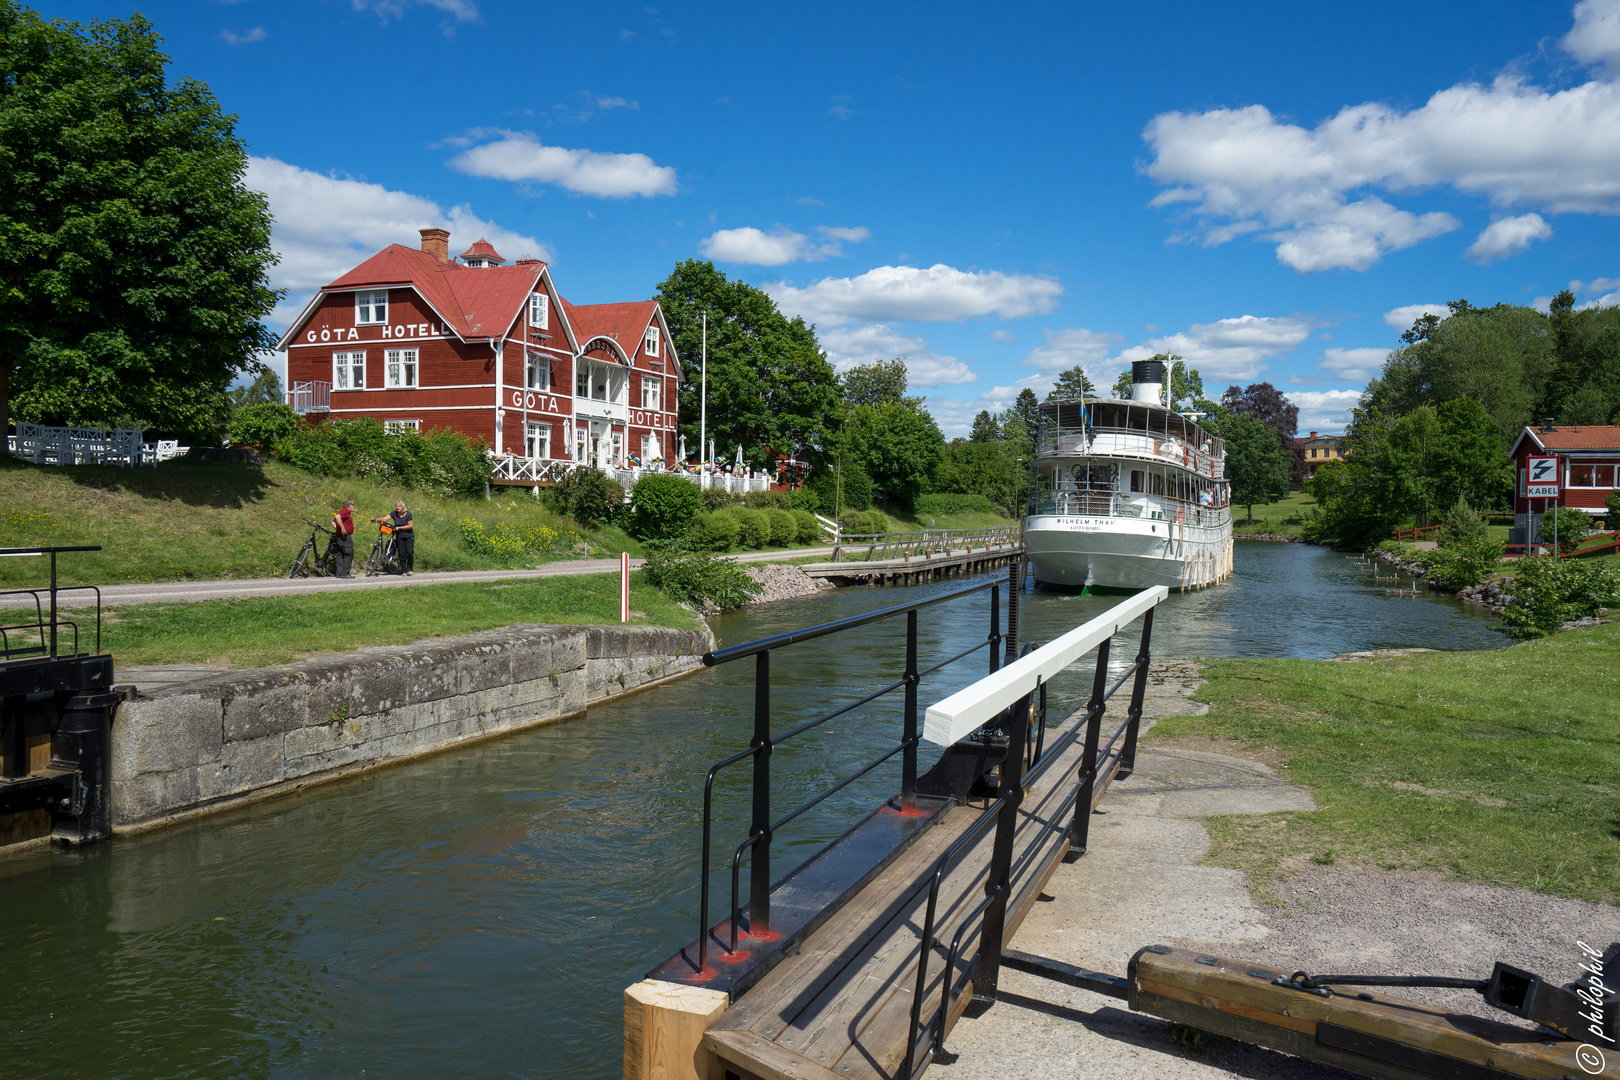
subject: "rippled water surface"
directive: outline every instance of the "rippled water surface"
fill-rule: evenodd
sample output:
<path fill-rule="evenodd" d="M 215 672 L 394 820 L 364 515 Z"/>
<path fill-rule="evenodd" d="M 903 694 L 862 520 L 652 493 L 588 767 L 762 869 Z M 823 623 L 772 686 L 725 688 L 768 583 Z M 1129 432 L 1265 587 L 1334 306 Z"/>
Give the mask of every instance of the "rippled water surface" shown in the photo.
<path fill-rule="evenodd" d="M 698 798 L 707 766 L 746 745 L 752 725 L 752 663 L 695 674 L 559 723 L 83 852 L 50 850 L 0 857 L 0 981 L 9 1004 L 0 1042 L 6 1075 L 22 1077 L 610 1077 L 620 1073 L 621 990 L 696 933 Z M 1389 598 L 1342 555 L 1296 545 L 1239 544 L 1233 580 L 1203 593 L 1171 597 L 1157 615 L 1155 654 L 1318 657 L 1384 647 L 1489 648 L 1506 644 L 1485 615 L 1447 600 Z M 899 621 L 778 652 L 771 672 L 779 729 L 896 677 L 903 626 Z M 861 712 L 773 758 L 781 811 L 850 772 L 897 738 L 897 705 Z M 723 644 L 735 643 L 957 587 L 954 581 L 912 589 L 849 589 L 719 617 L 712 623 Z M 989 627 L 983 595 L 927 609 L 921 621 L 923 662 L 971 646 Z M 778 845 L 803 856 L 897 786 L 890 768 L 855 786 Z M 1023 637 L 1047 641 L 1119 599 L 1039 592 L 1023 596 Z M 963 685 L 983 671 L 983 653 L 924 684 L 925 704 Z M 740 836 L 744 772 L 720 790 L 726 848 Z M 1053 686 L 1060 709 L 1085 693 L 1082 671 Z"/>

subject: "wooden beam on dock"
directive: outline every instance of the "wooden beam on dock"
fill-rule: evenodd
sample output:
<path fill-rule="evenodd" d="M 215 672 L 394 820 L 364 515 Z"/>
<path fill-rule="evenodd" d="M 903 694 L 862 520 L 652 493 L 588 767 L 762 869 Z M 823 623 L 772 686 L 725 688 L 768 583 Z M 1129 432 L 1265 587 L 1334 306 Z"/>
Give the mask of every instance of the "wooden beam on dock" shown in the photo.
<path fill-rule="evenodd" d="M 715 1055 L 701 1044 L 705 1031 L 728 1009 L 729 995 L 722 991 L 647 979 L 628 987 L 624 993 L 624 1080 L 724 1080 L 724 1071 Z"/>

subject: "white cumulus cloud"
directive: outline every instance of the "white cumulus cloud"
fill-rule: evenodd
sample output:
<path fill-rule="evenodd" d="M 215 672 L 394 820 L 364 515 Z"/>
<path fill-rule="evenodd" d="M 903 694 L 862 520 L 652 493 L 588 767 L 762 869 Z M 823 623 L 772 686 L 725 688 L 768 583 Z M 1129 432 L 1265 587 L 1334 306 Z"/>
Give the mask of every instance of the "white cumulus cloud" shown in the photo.
<path fill-rule="evenodd" d="M 1106 371 L 1108 353 L 1123 343 L 1123 339 L 1116 334 L 1080 328 L 1057 330 L 1045 329 L 1043 343 L 1030 351 L 1023 362 L 1044 373 L 1054 374 L 1080 365 L 1091 379 L 1100 386 L 1105 382 L 1112 384 L 1113 376 Z"/>
<path fill-rule="evenodd" d="M 674 194 L 678 188 L 675 168 L 657 165 L 649 156 L 638 153 L 608 153 L 543 145 L 533 133 L 503 131 L 497 140 L 469 148 L 450 160 L 450 166 L 467 175 L 509 181 L 553 184 L 578 194 L 607 198 L 651 197 Z"/>
<path fill-rule="evenodd" d="M 1350 421 L 1350 410 L 1359 403 L 1361 391 L 1348 389 L 1320 391 L 1292 391 L 1285 394 L 1299 409 L 1298 425 L 1301 434 L 1313 430 L 1325 433 L 1343 433 Z"/>
<path fill-rule="evenodd" d="M 460 22 L 476 22 L 479 18 L 479 8 L 470 0 L 350 0 L 355 11 L 369 11 L 375 13 L 385 21 L 390 18 L 402 18 L 407 8 L 418 6 L 429 7 L 450 15 Z"/>
<path fill-rule="evenodd" d="M 1461 226 L 1446 212 L 1416 214 L 1393 205 L 1382 196 L 1444 187 L 1485 198 L 1499 210 L 1520 205 L 1557 213 L 1620 214 L 1620 85 L 1600 79 L 1555 92 L 1511 75 L 1502 75 L 1489 84 L 1465 83 L 1436 92 L 1423 106 L 1407 111 L 1377 102 L 1348 106 L 1311 128 L 1279 119 L 1263 106 L 1159 114 L 1143 133 L 1154 155 L 1145 171 L 1165 187 L 1152 204 L 1184 211 L 1192 218 L 1187 235 L 1209 246 L 1250 234 L 1275 243 L 1279 261 L 1304 273 L 1334 268 L 1367 269 L 1388 252 L 1406 248 Z M 1566 47 L 1579 58 L 1610 64 L 1620 53 L 1620 17 L 1615 0 L 1582 0 Z"/>
<path fill-rule="evenodd" d="M 904 333 L 885 324 L 868 324 L 856 326 L 831 327 L 818 333 L 818 338 L 829 359 L 840 372 L 859 364 L 901 357 L 905 362 L 908 374 L 908 385 L 911 389 L 970 383 L 977 380 L 977 375 L 956 357 L 934 352 L 923 337 Z"/>
<path fill-rule="evenodd" d="M 864 227 L 846 228 L 820 226 L 817 231 L 827 238 L 820 241 L 777 224 L 769 234 L 754 227 L 720 230 L 699 242 L 699 253 L 717 261 L 772 266 L 798 261 L 817 261 L 843 255 L 842 242 L 861 242 L 870 238 L 870 230 Z"/>
<path fill-rule="evenodd" d="M 1321 368 L 1341 378 L 1365 381 L 1369 380 L 1380 372 L 1389 354 L 1389 350 L 1378 348 L 1350 348 L 1330 347 L 1325 350 L 1318 364 Z"/>
<path fill-rule="evenodd" d="M 925 269 L 906 266 L 883 266 L 851 278 L 828 278 L 801 288 L 780 281 L 763 287 L 784 311 L 825 326 L 867 321 L 959 321 L 992 315 L 1009 320 L 1052 311 L 1064 289 L 1051 278 L 991 271 L 964 271 L 941 263 Z"/>
<path fill-rule="evenodd" d="M 1391 328 L 1404 334 L 1422 315 L 1433 314 L 1442 319 L 1449 316 L 1449 308 L 1444 304 L 1414 304 L 1397 307 L 1386 312 L 1383 316 L 1383 321 Z"/>
<path fill-rule="evenodd" d="M 538 239 L 503 228 L 476 215 L 466 205 L 445 209 L 428 199 L 373 183 L 319 174 L 272 158 L 250 157 L 244 184 L 267 195 L 275 221 L 271 240 L 282 261 L 271 270 L 272 285 L 290 292 L 278 313 L 290 320 L 310 294 L 390 243 L 419 246 L 419 229 L 434 226 L 450 229 L 452 246 L 485 237 L 509 260 L 525 255 L 550 260 L 549 250 Z"/>
<path fill-rule="evenodd" d="M 1500 219 L 1484 229 L 1464 254 L 1471 260 L 1482 264 L 1515 255 L 1527 249 L 1532 242 L 1551 238 L 1552 228 L 1537 212 L 1522 215 Z"/>
<path fill-rule="evenodd" d="M 1201 370 L 1207 395 L 1218 396 L 1215 380 L 1243 381 L 1254 378 L 1267 368 L 1268 362 L 1294 350 L 1308 338 L 1315 324 L 1307 316 L 1263 317 L 1244 315 L 1207 324 L 1194 324 L 1185 331 L 1148 339 L 1141 344 L 1121 351 L 1117 359 L 1120 369 L 1136 360 L 1148 359 L 1159 353 L 1182 356 L 1189 366 Z"/>
<path fill-rule="evenodd" d="M 1603 66 L 1611 77 L 1620 74 L 1620 4 L 1613 0 L 1582 0 L 1574 7 L 1574 25 L 1562 42 L 1568 52 L 1584 64 Z"/>
<path fill-rule="evenodd" d="M 222 40 L 232 46 L 259 42 L 267 39 L 269 35 L 265 29 L 261 26 L 252 29 L 243 34 L 238 35 L 229 30 L 222 30 L 219 35 Z"/>

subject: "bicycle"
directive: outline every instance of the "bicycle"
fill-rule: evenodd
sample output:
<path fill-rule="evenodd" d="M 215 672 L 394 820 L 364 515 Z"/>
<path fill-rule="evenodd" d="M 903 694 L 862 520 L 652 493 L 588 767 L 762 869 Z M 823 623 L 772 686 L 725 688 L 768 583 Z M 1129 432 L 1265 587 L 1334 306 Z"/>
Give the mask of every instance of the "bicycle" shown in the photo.
<path fill-rule="evenodd" d="M 306 519 L 305 524 L 311 528 L 311 533 L 290 566 L 287 578 L 314 576 L 335 576 L 335 555 L 332 549 L 336 534 L 317 523 Z M 318 538 L 319 533 L 325 533 L 330 537 L 324 553 L 320 553 Z"/>
<path fill-rule="evenodd" d="M 399 559 L 394 528 L 389 522 L 379 523 L 379 535 L 366 558 L 364 569 L 365 576 L 373 576 L 378 573 L 400 573 L 402 569 Z"/>

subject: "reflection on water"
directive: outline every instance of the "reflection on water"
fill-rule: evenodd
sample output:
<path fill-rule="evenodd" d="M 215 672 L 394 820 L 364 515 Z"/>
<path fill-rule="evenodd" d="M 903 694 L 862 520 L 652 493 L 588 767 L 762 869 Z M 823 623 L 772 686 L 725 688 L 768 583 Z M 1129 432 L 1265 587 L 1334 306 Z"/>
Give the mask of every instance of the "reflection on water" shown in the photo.
<path fill-rule="evenodd" d="M 622 989 L 692 936 L 696 922 L 698 806 L 706 766 L 747 744 L 752 725 L 751 664 L 740 662 L 592 709 L 588 717 L 496 740 L 206 820 L 82 851 L 40 851 L 0 858 L 0 980 L 11 1003 L 0 1046 L 9 1075 L 39 1077 L 605 1076 L 618 1073 Z M 1381 647 L 1491 648 L 1505 644 L 1483 613 L 1445 600 L 1389 598 L 1344 557 L 1301 545 L 1239 544 L 1234 578 L 1213 590 L 1171 598 L 1156 617 L 1156 654 L 1318 656 Z M 778 730 L 899 676 L 903 622 L 791 647 L 772 659 Z M 896 704 L 863 711 L 774 755 L 778 810 L 786 810 L 871 758 L 898 736 Z M 902 601 L 922 590 L 849 589 L 715 618 L 716 635 L 729 644 Z M 806 854 L 895 787 L 895 771 L 881 769 L 779 842 L 791 859 Z M 920 624 L 924 664 L 981 640 L 989 625 L 983 596 L 928 609 Z M 1023 596 L 1023 637 L 1046 641 L 1115 603 L 1117 598 L 1042 592 Z M 722 776 L 717 850 L 743 835 L 747 766 Z M 923 701 L 937 700 L 982 672 L 983 653 L 924 684 Z M 1077 706 L 1090 684 L 1081 670 L 1053 683 L 1054 706 Z M 1117 643 L 1116 657 L 1134 656 L 1135 640 Z M 722 907 L 729 877 L 715 880 Z"/>

